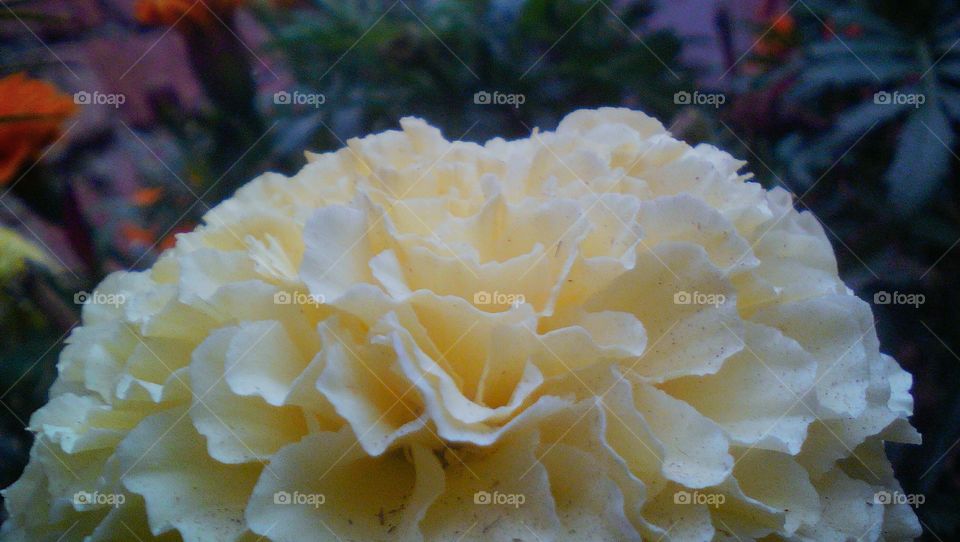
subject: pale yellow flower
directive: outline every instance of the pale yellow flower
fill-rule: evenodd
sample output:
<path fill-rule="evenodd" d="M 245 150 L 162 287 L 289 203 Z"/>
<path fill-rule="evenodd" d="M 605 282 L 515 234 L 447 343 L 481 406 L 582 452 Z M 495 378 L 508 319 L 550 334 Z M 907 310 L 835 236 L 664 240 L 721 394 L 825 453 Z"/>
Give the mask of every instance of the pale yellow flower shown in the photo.
<path fill-rule="evenodd" d="M 875 498 L 898 490 L 882 441 L 919 441 L 906 419 L 912 412 L 911 377 L 880 351 L 870 308 L 839 280 L 832 248 L 814 217 L 794 210 L 789 193 L 765 189 L 738 172 L 745 164 L 710 146 L 692 147 L 671 137 L 660 123 L 636 111 L 603 109 L 572 113 L 553 131 L 516 141 L 450 142 L 421 120 L 403 119 L 402 130 L 356 139 L 335 153 L 308 156 L 309 164 L 291 178 L 266 173 L 213 210 L 148 272 L 113 274 L 91 298 L 119 302 L 89 304 L 62 355 L 50 402 L 30 420 L 38 440 L 24 476 L 5 493 L 12 517 L 3 528 L 9 540 L 54 540 L 64 532 L 99 540 L 182 536 L 186 540 L 747 540 L 899 540 L 918 535 L 918 522 L 908 506 Z"/>

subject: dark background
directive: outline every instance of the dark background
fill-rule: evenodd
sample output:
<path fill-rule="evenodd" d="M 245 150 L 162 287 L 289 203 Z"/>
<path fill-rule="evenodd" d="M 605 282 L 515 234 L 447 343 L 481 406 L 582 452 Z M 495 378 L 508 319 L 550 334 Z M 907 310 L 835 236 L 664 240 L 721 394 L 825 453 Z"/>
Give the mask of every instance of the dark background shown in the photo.
<path fill-rule="evenodd" d="M 715 144 L 743 159 L 764 186 L 783 185 L 820 218 L 835 248 L 844 280 L 862 297 L 873 302 L 882 347 L 914 375 L 915 425 L 924 436 L 923 446 L 891 446 L 890 453 L 905 491 L 926 496 L 918 511 L 928 540 L 957 540 L 960 535 L 960 344 L 957 337 L 960 269 L 957 132 L 960 127 L 960 7 L 956 1 L 678 0 L 660 2 L 601 0 L 199 1 L 182 17 L 164 21 L 145 10 L 166 0 L 0 0 L 0 78 L 22 72 L 53 84 L 68 97 L 79 91 L 123 98 L 123 104 L 82 104 L 61 117 L 13 109 L 15 98 L 0 91 L 0 167 L 11 163 L 14 171 L 0 185 L 0 433 L 0 487 L 14 482 L 26 462 L 31 439 L 24 425 L 45 400 L 63 339 L 79 318 L 75 293 L 90 290 L 111 270 L 147 268 L 177 232 L 192 229 L 205 211 L 263 170 L 293 173 L 303 164 L 302 150 L 333 150 L 352 137 L 397 126 L 400 116 L 419 115 L 441 128 L 448 139 L 485 140 L 493 136 L 524 137 L 535 127 L 552 130 L 563 115 L 577 108 L 616 105 L 641 109 L 661 119 L 678 138 Z M 22 130 L 33 130 L 39 122 L 56 128 L 24 156 L 13 155 Z M 475 103 L 475 92 L 523 95 L 520 106 Z M 324 97 L 321 105 L 276 103 L 276 92 Z M 883 303 L 885 293 L 922 299 L 919 304 Z"/>

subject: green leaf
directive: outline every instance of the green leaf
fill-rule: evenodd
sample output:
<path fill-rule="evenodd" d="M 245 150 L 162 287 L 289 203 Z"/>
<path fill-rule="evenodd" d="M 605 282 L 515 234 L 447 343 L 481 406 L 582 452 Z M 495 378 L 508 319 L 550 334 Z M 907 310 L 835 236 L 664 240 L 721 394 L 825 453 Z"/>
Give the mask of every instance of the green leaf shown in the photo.
<path fill-rule="evenodd" d="M 19 114 L 15 115 L 0 115 L 0 124 L 7 123 L 30 121 L 57 120 L 62 120 L 65 115 L 53 115 L 31 114 Z"/>
<path fill-rule="evenodd" d="M 846 110 L 836 118 L 830 131 L 824 135 L 811 141 L 805 139 L 797 134 L 793 134 L 784 139 L 777 149 L 779 159 L 789 164 L 790 177 L 801 186 L 807 188 L 816 182 L 817 175 L 831 167 L 835 160 L 846 154 L 851 145 L 879 126 L 889 122 L 913 107 L 909 104 L 885 103 L 877 103 L 871 99 Z M 915 88 L 909 87 L 900 90 L 901 94 L 915 92 Z"/>
<path fill-rule="evenodd" d="M 835 146 L 824 138 L 818 140 L 810 141 L 804 138 L 799 134 L 791 134 L 778 146 L 776 151 L 779 160 L 788 165 L 788 173 L 791 180 L 803 188 L 808 189 L 818 182 L 831 167 L 840 154 Z"/>
<path fill-rule="evenodd" d="M 53 23 L 56 22 L 64 22 L 69 21 L 69 17 L 61 14 L 51 14 L 34 10 L 4 10 L 0 12 L 0 20 L 33 20 Z"/>
<path fill-rule="evenodd" d="M 834 0 L 804 0 L 800 4 L 818 15 L 821 20 L 827 15 L 837 26 L 843 27 L 849 25 L 858 25 L 870 31 L 891 34 L 900 34 L 899 30 L 887 20 L 874 13 L 860 2 L 855 2 L 851 5 L 840 5 Z"/>
<path fill-rule="evenodd" d="M 860 85 L 879 85 L 899 80 L 917 71 L 917 65 L 901 60 L 887 59 L 883 62 L 866 65 L 856 58 L 852 58 L 820 63 L 800 72 L 798 81 L 788 94 L 790 98 L 801 101 L 813 99 L 833 88 L 842 88 Z"/>
<path fill-rule="evenodd" d="M 306 148 L 310 139 L 320 129 L 322 116 L 319 112 L 314 114 L 298 116 L 291 119 L 284 119 L 280 122 L 278 133 L 283 134 L 274 141 L 273 151 L 277 156 L 290 156 Z"/>
<path fill-rule="evenodd" d="M 952 148 L 956 139 L 949 120 L 937 101 L 932 101 L 908 119 L 901 130 L 895 156 L 885 175 L 889 198 L 897 210 L 904 215 L 910 214 L 918 209 L 933 195 L 952 164 L 953 153 Z"/>
<path fill-rule="evenodd" d="M 860 138 L 873 127 L 887 123 L 913 106 L 908 104 L 888 103 L 876 103 L 875 98 L 849 108 L 837 117 L 832 130 L 822 138 L 827 146 L 835 148 L 849 144 Z M 912 93 L 914 89 L 902 89 L 900 93 Z"/>
<path fill-rule="evenodd" d="M 832 60 L 834 56 L 859 56 L 869 67 L 875 62 L 882 62 L 884 57 L 896 55 L 912 55 L 914 51 L 910 43 L 904 41 L 895 36 L 885 36 L 880 38 L 869 38 L 850 40 L 833 39 L 828 41 L 816 42 L 810 45 L 807 50 L 809 55 L 814 59 L 821 61 L 828 59 Z"/>
<path fill-rule="evenodd" d="M 815 145 L 809 145 L 797 132 L 787 136 L 777 145 L 776 154 L 779 161 L 787 165 L 790 180 L 805 188 L 809 188 L 815 181 L 813 172 L 816 168 L 816 161 L 817 155 L 813 150 Z"/>

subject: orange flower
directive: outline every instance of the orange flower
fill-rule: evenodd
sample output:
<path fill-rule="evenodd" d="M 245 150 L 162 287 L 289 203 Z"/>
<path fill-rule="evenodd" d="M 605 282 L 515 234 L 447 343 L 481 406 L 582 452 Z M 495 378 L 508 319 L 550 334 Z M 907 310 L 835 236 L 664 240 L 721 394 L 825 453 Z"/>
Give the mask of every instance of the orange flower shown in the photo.
<path fill-rule="evenodd" d="M 76 108 L 72 97 L 61 92 L 48 82 L 29 78 L 24 73 L 19 73 L 0 79 L 0 186 L 9 183 L 13 177 L 25 162 L 35 157 L 42 148 L 56 140 L 61 132 L 61 125 L 64 120 L 75 112 Z"/>
<path fill-rule="evenodd" d="M 796 27 L 796 23 L 792 15 L 786 13 L 774 21 L 773 26 L 773 30 L 780 35 L 787 35 L 792 34 Z"/>
<path fill-rule="evenodd" d="M 135 7 L 135 18 L 143 24 L 153 26 L 172 26 L 182 20 L 201 26 L 210 24 L 219 18 L 229 14 L 239 6 L 242 0 L 137 0 Z"/>
<path fill-rule="evenodd" d="M 758 16 L 758 27 L 763 32 L 753 48 L 754 55 L 768 61 L 777 59 L 788 53 L 796 41 L 796 19 L 789 13 L 777 14 L 767 5 Z"/>
<path fill-rule="evenodd" d="M 123 223 L 120 228 L 122 237 L 131 245 L 151 246 L 156 241 L 155 233 L 148 229 L 143 228 L 131 222 Z"/>
<path fill-rule="evenodd" d="M 145 207 L 155 204 L 160 198 L 163 192 L 162 188 L 156 187 L 150 188 L 141 188 L 134 192 L 131 199 L 136 206 Z"/>
<path fill-rule="evenodd" d="M 855 23 L 847 27 L 844 32 L 845 36 L 853 38 L 861 38 L 864 34 L 864 28 L 859 24 Z"/>

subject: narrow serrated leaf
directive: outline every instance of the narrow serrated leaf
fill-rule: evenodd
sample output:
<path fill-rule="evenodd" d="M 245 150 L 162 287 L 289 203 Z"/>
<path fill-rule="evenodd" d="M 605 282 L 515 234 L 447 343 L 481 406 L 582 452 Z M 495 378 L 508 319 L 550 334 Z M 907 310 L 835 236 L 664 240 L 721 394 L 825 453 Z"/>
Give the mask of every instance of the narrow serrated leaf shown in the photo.
<path fill-rule="evenodd" d="M 850 108 L 837 117 L 833 129 L 822 138 L 829 147 L 837 147 L 847 145 L 860 138 L 869 130 L 878 125 L 885 124 L 913 106 L 903 103 L 881 103 L 877 103 L 876 94 L 873 99 Z M 902 93 L 911 92 L 911 89 L 904 89 Z"/>
<path fill-rule="evenodd" d="M 901 60 L 887 59 L 883 62 L 867 65 L 855 58 L 850 58 L 817 64 L 805 70 L 799 74 L 798 82 L 789 93 L 790 98 L 802 101 L 812 99 L 832 88 L 842 88 L 858 85 L 880 85 L 901 79 L 917 71 L 917 66 L 913 63 Z"/>
<path fill-rule="evenodd" d="M 882 61 L 885 56 L 902 55 L 910 55 L 914 52 L 910 43 L 900 39 L 896 35 L 852 40 L 833 39 L 828 41 L 816 42 L 810 45 L 807 50 L 811 57 L 818 60 L 823 60 L 839 56 L 855 55 L 860 57 L 867 65 L 871 65 L 871 60 L 878 62 Z"/>
<path fill-rule="evenodd" d="M 900 133 L 898 145 L 893 161 L 885 174 L 889 197 L 895 208 L 902 214 L 909 214 L 917 210 L 933 195 L 951 166 L 954 155 L 952 149 L 956 138 L 948 119 L 938 101 L 931 101 L 911 116 L 904 125 Z"/>

